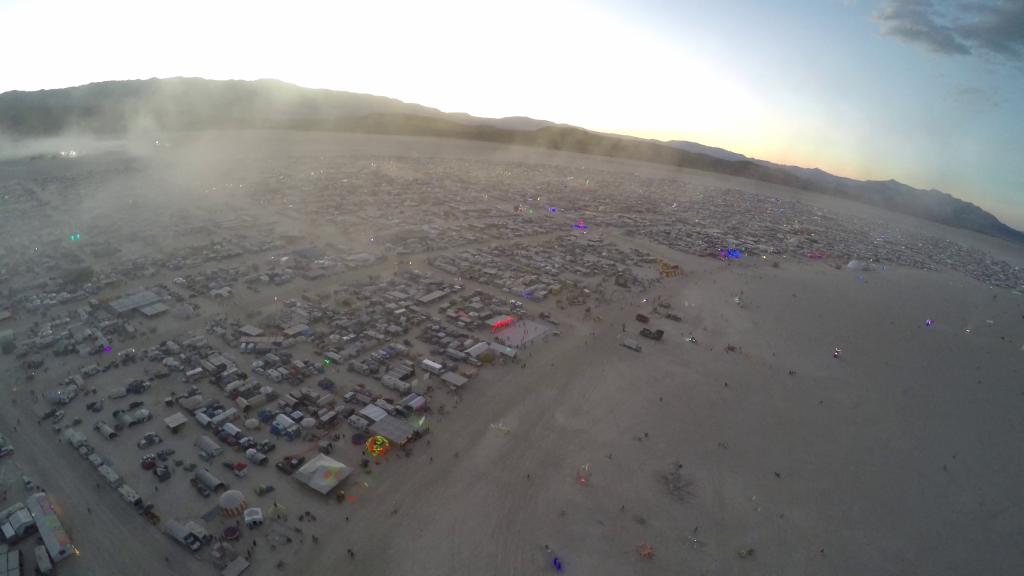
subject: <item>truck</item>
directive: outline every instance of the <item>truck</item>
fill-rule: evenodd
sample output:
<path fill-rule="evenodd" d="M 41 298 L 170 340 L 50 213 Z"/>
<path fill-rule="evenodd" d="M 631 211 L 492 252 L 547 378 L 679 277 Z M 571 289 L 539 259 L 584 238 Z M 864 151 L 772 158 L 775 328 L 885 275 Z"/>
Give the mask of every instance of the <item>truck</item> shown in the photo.
<path fill-rule="evenodd" d="M 200 540 L 201 543 L 206 544 L 212 541 L 213 537 L 204 527 L 194 520 L 191 520 L 185 523 L 185 527 Z"/>
<path fill-rule="evenodd" d="M 661 340 L 664 334 L 664 330 L 660 329 L 654 330 L 653 331 L 645 327 L 640 330 L 640 335 L 647 338 L 658 341 Z"/>
<path fill-rule="evenodd" d="M 640 344 L 634 340 L 630 339 L 627 339 L 622 342 L 622 346 L 637 352 L 642 352 L 642 348 Z"/>
<path fill-rule="evenodd" d="M 134 507 L 141 508 L 144 504 L 142 499 L 137 492 L 126 484 L 122 484 L 117 490 L 122 499 Z"/>
<path fill-rule="evenodd" d="M 183 524 L 174 520 L 167 520 L 161 526 L 161 530 L 171 538 L 194 552 L 199 550 L 202 545 L 202 540 Z"/>

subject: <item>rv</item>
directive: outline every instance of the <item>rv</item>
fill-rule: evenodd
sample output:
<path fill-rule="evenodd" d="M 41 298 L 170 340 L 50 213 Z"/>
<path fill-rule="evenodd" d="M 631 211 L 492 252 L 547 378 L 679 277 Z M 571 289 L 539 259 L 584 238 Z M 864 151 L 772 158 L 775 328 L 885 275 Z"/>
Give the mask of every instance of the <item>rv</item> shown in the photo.
<path fill-rule="evenodd" d="M 117 488 L 121 486 L 122 480 L 120 476 L 108 465 L 104 465 L 97 468 L 97 470 L 111 486 Z"/>
<path fill-rule="evenodd" d="M 444 371 L 444 367 L 439 363 L 433 361 L 429 359 L 424 359 L 421 363 L 421 367 L 432 374 L 437 375 L 441 375 Z"/>

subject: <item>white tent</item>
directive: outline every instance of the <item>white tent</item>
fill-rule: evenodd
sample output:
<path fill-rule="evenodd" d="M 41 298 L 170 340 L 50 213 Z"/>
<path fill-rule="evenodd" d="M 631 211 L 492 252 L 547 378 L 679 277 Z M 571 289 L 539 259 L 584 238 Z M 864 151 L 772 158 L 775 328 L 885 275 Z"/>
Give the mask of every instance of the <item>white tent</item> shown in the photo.
<path fill-rule="evenodd" d="M 319 453 L 294 473 L 293 477 L 302 483 L 325 495 L 351 474 L 351 468 L 323 454 Z"/>

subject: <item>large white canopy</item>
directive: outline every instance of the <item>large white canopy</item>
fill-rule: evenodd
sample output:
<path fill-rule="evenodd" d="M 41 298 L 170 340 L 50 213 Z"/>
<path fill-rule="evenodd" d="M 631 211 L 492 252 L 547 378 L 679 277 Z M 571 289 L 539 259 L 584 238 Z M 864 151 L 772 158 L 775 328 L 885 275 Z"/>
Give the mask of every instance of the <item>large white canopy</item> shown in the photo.
<path fill-rule="evenodd" d="M 319 453 L 294 473 L 293 477 L 304 484 L 325 495 L 351 474 L 352 469 L 342 463 L 323 454 Z"/>

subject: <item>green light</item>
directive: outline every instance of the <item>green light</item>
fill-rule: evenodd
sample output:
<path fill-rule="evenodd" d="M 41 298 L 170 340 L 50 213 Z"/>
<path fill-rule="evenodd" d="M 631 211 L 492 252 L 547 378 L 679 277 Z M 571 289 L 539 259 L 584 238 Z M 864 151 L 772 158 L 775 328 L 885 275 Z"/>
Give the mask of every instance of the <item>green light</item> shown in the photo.
<path fill-rule="evenodd" d="M 330 365 L 331 363 L 330 359 L 324 359 L 323 361 L 324 365 Z"/>

